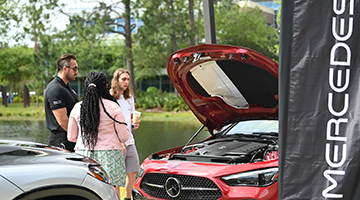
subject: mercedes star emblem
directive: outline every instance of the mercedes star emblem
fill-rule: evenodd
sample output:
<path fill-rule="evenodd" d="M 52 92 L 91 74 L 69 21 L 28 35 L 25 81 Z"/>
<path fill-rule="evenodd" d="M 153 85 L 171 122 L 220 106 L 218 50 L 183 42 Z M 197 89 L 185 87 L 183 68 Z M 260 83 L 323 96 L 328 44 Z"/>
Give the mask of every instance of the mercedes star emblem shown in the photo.
<path fill-rule="evenodd" d="M 173 177 L 169 177 L 166 181 L 165 184 L 165 188 L 168 195 L 173 198 L 177 197 L 180 194 L 181 188 L 179 180 Z"/>

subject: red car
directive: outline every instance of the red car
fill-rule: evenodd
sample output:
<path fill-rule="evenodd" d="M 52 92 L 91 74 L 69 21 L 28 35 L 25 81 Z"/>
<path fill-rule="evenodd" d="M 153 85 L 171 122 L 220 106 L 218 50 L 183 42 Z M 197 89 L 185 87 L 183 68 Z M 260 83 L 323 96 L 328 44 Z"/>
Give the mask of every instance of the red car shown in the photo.
<path fill-rule="evenodd" d="M 183 146 L 151 154 L 143 162 L 133 189 L 134 199 L 199 199 L 274 200 L 278 199 L 278 64 L 269 58 L 253 50 L 235 46 L 211 44 L 204 44 L 191 47 L 175 52 L 168 57 L 167 69 L 170 79 L 177 90 L 194 114 L 203 125 L 193 138 L 205 127 L 210 134 L 209 138 L 201 142 L 187 144 Z"/>

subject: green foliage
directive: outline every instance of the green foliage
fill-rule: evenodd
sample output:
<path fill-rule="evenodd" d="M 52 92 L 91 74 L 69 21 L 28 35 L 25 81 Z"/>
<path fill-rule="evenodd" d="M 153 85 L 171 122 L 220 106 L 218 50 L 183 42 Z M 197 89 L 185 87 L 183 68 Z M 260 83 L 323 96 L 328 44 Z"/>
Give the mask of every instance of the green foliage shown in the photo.
<path fill-rule="evenodd" d="M 18 14 L 18 5 L 20 1 L 21 0 L 0 0 L 0 48 L 4 48 L 8 46 L 8 43 L 10 39 L 17 41 L 19 40 L 19 36 L 17 32 L 15 31 L 12 32 L 12 35 L 8 34 L 10 29 L 14 30 L 19 27 L 19 23 L 21 20 L 21 15 Z"/>
<path fill-rule="evenodd" d="M 246 7 L 241 8 L 238 6 L 236 1 L 228 0 L 224 0 L 219 3 L 215 8 L 215 16 L 217 35 L 217 42 L 221 44 L 226 44 L 240 46 L 249 48 L 259 52 L 277 61 L 278 59 L 277 49 L 279 42 L 279 34 L 277 30 L 270 26 L 270 28 L 266 23 L 266 18 L 262 16 L 262 12 L 259 7 L 251 8 Z"/>
<path fill-rule="evenodd" d="M 175 51 L 186 47 L 191 46 L 191 41 L 195 41 L 195 44 L 204 43 L 204 33 L 202 7 L 202 1 L 194 0 L 195 25 L 194 30 L 190 29 L 190 23 L 188 5 L 188 1 L 181 0 L 177 1 L 165 0 L 155 0 L 149 1 L 143 0 L 141 5 L 144 10 L 143 15 L 140 16 L 144 24 L 134 36 L 134 55 L 135 71 L 138 79 L 155 76 L 159 70 L 165 67 L 168 56 Z M 278 60 L 278 54 L 279 34 L 277 30 L 267 25 L 265 19 L 262 15 L 262 11 L 258 8 L 253 9 L 243 8 L 239 8 L 238 1 L 232 0 L 224 0 L 220 1 L 215 1 L 214 5 L 215 13 L 215 23 L 217 43 L 233 45 L 245 47 L 253 49 L 275 60 Z"/>
<path fill-rule="evenodd" d="M 146 91 L 148 94 L 155 94 L 153 95 L 161 94 L 161 91 L 157 88 L 153 86 L 149 87 L 148 87 Z"/>
<path fill-rule="evenodd" d="M 279 27 L 281 27 L 281 7 L 280 7 L 278 11 L 277 18 L 277 23 Z M 280 4 L 281 5 L 281 0 L 276 0 L 275 2 Z M 280 28 L 278 29 L 280 30 Z"/>
<path fill-rule="evenodd" d="M 36 103 L 36 95 L 32 95 L 31 97 L 30 95 L 30 102 L 32 103 Z M 44 97 L 43 96 L 39 96 L 38 99 L 39 103 L 43 103 L 44 101 Z"/>
<path fill-rule="evenodd" d="M 106 46 L 102 40 L 104 39 L 98 36 L 105 30 L 99 28 L 100 24 L 95 24 L 89 27 L 84 27 L 83 21 L 77 18 L 77 22 L 75 22 L 68 27 L 68 31 L 72 34 L 68 34 L 65 32 L 61 33 L 64 35 L 59 35 L 62 40 L 57 46 L 62 52 L 66 52 L 74 55 L 77 57 L 77 61 L 79 68 L 79 73 L 86 76 L 89 72 L 93 70 L 97 70 L 108 69 L 109 66 L 105 66 L 106 60 L 103 53 L 103 50 Z"/>
<path fill-rule="evenodd" d="M 22 97 L 19 95 L 15 95 L 12 101 L 12 103 L 23 103 L 24 101 L 23 97 Z M 32 95 L 31 97 L 30 95 L 30 102 L 32 103 L 36 103 L 36 95 Z M 39 103 L 44 103 L 44 98 L 43 96 L 39 96 Z M 2 102 L 2 97 L 0 97 L 0 101 Z"/>
<path fill-rule="evenodd" d="M 34 66 L 33 57 L 33 53 L 32 49 L 22 46 L 17 46 L 10 48 L 6 48 L 0 49 L 0 81 L 4 81 L 10 83 L 13 87 L 17 84 L 29 78 L 33 73 L 33 64 Z"/>
<path fill-rule="evenodd" d="M 163 107 L 164 111 L 185 111 L 190 109 L 188 107 L 184 101 L 181 97 L 176 97 L 176 95 L 172 93 L 167 94 L 169 95 L 164 96 L 164 105 Z"/>
<path fill-rule="evenodd" d="M 12 102 L 15 103 L 23 103 L 24 101 L 24 100 L 21 96 L 18 95 L 14 96 L 14 97 Z"/>
<path fill-rule="evenodd" d="M 90 13 L 83 12 L 80 16 L 70 16 L 71 22 L 64 31 L 58 31 L 50 27 L 45 26 L 49 21 L 49 11 L 58 11 L 62 7 L 57 0 L 36 0 L 24 1 L 23 7 L 15 8 L 19 0 L 0 0 L 0 29 L 8 31 L 9 26 L 5 13 L 12 14 L 9 19 L 14 22 L 19 21 L 22 17 L 27 18 L 28 23 L 23 27 L 27 36 L 35 43 L 35 48 L 29 48 L 21 46 L 7 47 L 0 48 L 0 82 L 8 88 L 14 89 L 17 83 L 17 92 L 21 94 L 23 85 L 27 85 L 31 91 L 35 91 L 37 95 L 42 95 L 47 84 L 56 73 L 57 60 L 62 53 L 70 53 L 76 55 L 79 68 L 78 77 L 84 77 L 91 71 L 103 71 L 111 79 L 114 70 L 120 67 L 127 68 L 130 62 L 134 62 L 134 72 L 131 76 L 138 80 L 157 75 L 160 70 L 165 68 L 168 56 L 175 51 L 194 44 L 204 43 L 203 12 L 203 0 L 194 0 L 195 27 L 190 28 L 189 5 L 189 0 L 136 0 L 116 0 L 110 5 L 100 4 Z M 277 51 L 279 47 L 278 34 L 277 30 L 267 26 L 260 10 L 240 8 L 234 0 L 214 1 L 217 36 L 218 43 L 248 47 L 277 60 Z M 174 95 L 161 92 L 146 92 L 146 96 L 141 98 L 142 94 L 136 95 L 139 105 L 146 107 L 162 107 L 167 110 L 183 110 L 187 108 L 182 99 Z M 109 40 L 104 39 L 112 25 L 123 26 L 109 17 L 128 19 L 129 15 L 133 18 L 140 7 L 143 15 L 136 17 L 141 19 L 144 24 L 136 34 L 127 35 L 123 32 L 119 33 L 120 37 Z M 120 6 L 130 5 L 130 13 L 111 13 L 114 6 Z M 142 98 L 148 98 L 141 102 Z M 22 11 L 16 14 L 17 10 Z M 133 45 L 131 50 L 129 46 Z"/>
<path fill-rule="evenodd" d="M 109 67 L 108 71 L 109 75 L 109 79 L 113 74 L 115 70 L 119 68 L 123 68 L 125 69 L 127 68 L 126 63 L 126 58 L 127 52 L 125 46 L 124 41 L 116 37 L 116 38 L 113 39 L 107 42 L 108 45 L 104 48 L 103 53 L 106 57 L 106 61 L 107 61 Z"/>
<path fill-rule="evenodd" d="M 163 101 L 162 95 L 163 97 L 163 92 L 155 87 L 149 87 L 146 92 L 142 91 L 138 91 L 137 94 L 136 102 L 137 106 L 144 109 L 153 108 L 159 108 L 163 107 Z"/>
<path fill-rule="evenodd" d="M 79 69 L 78 77 L 85 77 L 91 71 L 101 71 L 105 73 L 109 76 L 113 73 L 107 73 L 109 68 L 113 65 L 115 57 L 113 54 L 118 53 L 119 48 L 106 44 L 102 37 L 98 37 L 101 32 L 102 34 L 103 29 L 100 30 L 97 24 L 90 27 L 83 27 L 83 23 L 79 17 L 76 16 L 72 19 L 73 23 L 68 26 L 67 29 L 56 34 L 43 36 L 39 39 L 42 45 L 37 55 L 40 62 L 40 67 L 44 73 L 38 75 L 41 77 L 35 86 L 35 84 L 29 84 L 29 87 L 38 89 L 35 94 L 41 94 L 48 83 L 57 73 L 57 61 L 61 54 L 67 53 L 75 55 Z"/>
<path fill-rule="evenodd" d="M 181 97 L 176 97 L 175 93 L 170 93 L 164 92 L 160 90 L 155 87 L 149 87 L 146 92 L 142 91 L 138 91 L 137 93 L 138 95 L 136 99 L 136 107 L 139 108 L 143 109 L 160 108 L 164 110 L 165 111 L 185 111 L 189 110 L 189 108 Z"/>
<path fill-rule="evenodd" d="M 30 38 L 34 45 L 32 57 L 33 63 L 31 67 L 32 75 L 31 84 L 23 83 L 28 86 L 31 91 L 35 91 L 37 95 L 41 95 L 44 90 L 49 76 L 48 69 L 49 63 L 49 59 L 52 59 L 51 54 L 47 46 L 46 40 L 50 37 L 47 34 L 51 35 L 56 33 L 56 28 L 54 28 L 57 24 L 52 23 L 50 17 L 50 11 L 54 10 L 58 5 L 58 0 L 31 0 L 27 1 L 22 1 L 19 14 L 25 18 L 26 18 L 26 23 L 21 23 L 24 35 L 24 39 L 26 38 Z"/>
<path fill-rule="evenodd" d="M 189 25 L 190 23 L 188 4 L 188 0 L 180 0 L 176 1 L 170 0 L 154 0 L 150 1 L 144 0 L 142 2 L 143 13 L 140 17 L 144 24 L 144 26 L 140 27 L 137 34 L 134 37 L 133 55 L 134 59 L 135 69 L 138 79 L 155 76 L 159 70 L 165 67 L 168 56 L 175 51 L 190 46 L 192 41 L 196 39 L 195 43 L 198 43 L 201 39 L 199 33 L 203 32 L 201 17 L 196 18 L 194 30 L 191 30 Z M 200 0 L 194 0 L 195 9 L 202 10 L 201 1 Z"/>

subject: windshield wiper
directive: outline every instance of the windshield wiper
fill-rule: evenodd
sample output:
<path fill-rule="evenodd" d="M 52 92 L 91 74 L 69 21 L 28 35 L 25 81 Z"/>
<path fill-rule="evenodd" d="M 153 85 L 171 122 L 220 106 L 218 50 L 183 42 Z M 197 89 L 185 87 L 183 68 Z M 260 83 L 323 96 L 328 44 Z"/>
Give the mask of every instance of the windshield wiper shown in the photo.
<path fill-rule="evenodd" d="M 248 140 L 253 140 L 253 139 L 257 140 L 262 138 L 263 139 L 277 139 L 278 137 L 278 133 L 276 132 L 255 132 L 251 133 L 236 133 L 224 136 L 227 138 L 236 137 L 237 137 Z"/>
<path fill-rule="evenodd" d="M 257 135 L 264 136 L 262 135 L 274 136 L 278 136 L 278 133 L 276 132 L 253 132 L 252 135 Z"/>

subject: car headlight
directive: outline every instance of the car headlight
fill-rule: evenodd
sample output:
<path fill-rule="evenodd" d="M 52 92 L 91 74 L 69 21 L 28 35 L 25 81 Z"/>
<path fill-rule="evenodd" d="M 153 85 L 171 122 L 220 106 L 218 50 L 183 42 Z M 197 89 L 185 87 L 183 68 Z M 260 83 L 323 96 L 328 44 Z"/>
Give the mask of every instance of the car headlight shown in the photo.
<path fill-rule="evenodd" d="M 275 168 L 271 168 L 258 170 L 235 174 L 223 177 L 222 178 L 223 181 L 230 186 L 267 186 L 277 181 L 278 179 L 278 169 L 277 167 Z"/>
<path fill-rule="evenodd" d="M 88 169 L 88 174 L 94 177 L 99 180 L 109 184 L 111 184 L 109 177 L 106 171 L 99 165 L 94 165 L 90 164 L 88 167 L 89 171 Z"/>
<path fill-rule="evenodd" d="M 138 172 L 138 176 L 141 177 L 144 175 L 145 171 L 143 167 L 143 165 L 141 165 Z"/>

